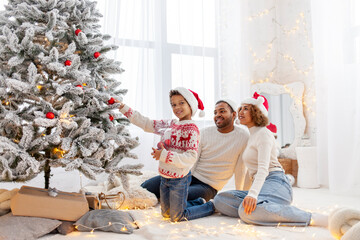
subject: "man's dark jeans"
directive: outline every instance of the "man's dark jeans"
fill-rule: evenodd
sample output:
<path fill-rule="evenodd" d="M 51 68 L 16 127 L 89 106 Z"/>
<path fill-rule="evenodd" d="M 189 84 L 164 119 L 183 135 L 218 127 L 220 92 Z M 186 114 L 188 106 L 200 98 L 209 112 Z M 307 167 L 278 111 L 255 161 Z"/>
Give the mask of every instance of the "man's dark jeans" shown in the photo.
<path fill-rule="evenodd" d="M 194 200 L 200 197 L 204 198 L 207 201 L 214 198 L 214 197 L 217 193 L 217 190 L 211 187 L 210 185 L 206 184 L 194 177 L 192 177 L 192 180 L 189 187 L 187 200 Z M 156 176 L 154 177 L 149 179 L 145 181 L 145 182 L 141 184 L 142 187 L 155 194 L 158 199 L 160 199 L 160 186 L 161 178 L 160 176 Z"/>

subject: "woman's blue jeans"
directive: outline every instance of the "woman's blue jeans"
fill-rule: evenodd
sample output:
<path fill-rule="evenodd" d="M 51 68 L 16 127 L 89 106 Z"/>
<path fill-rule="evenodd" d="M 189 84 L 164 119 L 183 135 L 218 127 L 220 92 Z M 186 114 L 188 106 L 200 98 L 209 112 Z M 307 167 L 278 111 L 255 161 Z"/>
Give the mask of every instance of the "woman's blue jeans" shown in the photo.
<path fill-rule="evenodd" d="M 174 222 L 186 220 L 190 220 L 207 216 L 213 214 L 215 209 L 213 203 L 211 202 L 204 203 L 202 199 L 200 198 L 192 200 L 187 203 L 188 190 L 191 180 L 191 174 L 189 173 L 188 175 L 182 178 L 167 178 L 161 177 L 160 190 L 160 201 L 162 217 L 169 218 Z"/>
<path fill-rule="evenodd" d="M 224 214 L 233 217 L 240 217 L 241 220 L 249 224 L 271 226 L 283 225 L 290 226 L 306 226 L 310 224 L 311 217 L 311 213 L 302 210 L 290 205 L 293 197 L 292 188 L 284 172 L 280 171 L 275 171 L 269 173 L 259 194 L 257 200 L 257 208 L 249 215 L 245 214 L 242 204 L 243 199 L 247 196 L 248 191 L 243 191 L 233 190 L 220 193 L 214 198 L 215 209 Z"/>

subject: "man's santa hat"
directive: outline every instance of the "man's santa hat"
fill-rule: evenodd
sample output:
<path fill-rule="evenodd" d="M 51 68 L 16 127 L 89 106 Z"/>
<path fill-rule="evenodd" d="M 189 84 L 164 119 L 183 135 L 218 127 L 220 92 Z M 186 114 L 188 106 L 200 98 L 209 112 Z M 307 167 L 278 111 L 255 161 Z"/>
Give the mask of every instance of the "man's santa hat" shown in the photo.
<path fill-rule="evenodd" d="M 268 115 L 268 109 L 269 107 L 267 99 L 262 95 L 260 95 L 256 92 L 255 91 L 252 98 L 248 98 L 242 101 L 241 104 L 250 104 L 258 107 L 263 114 L 267 117 Z"/>
<path fill-rule="evenodd" d="M 238 105 L 233 100 L 226 98 L 222 99 L 221 99 L 216 102 L 224 102 L 228 104 L 231 108 L 232 110 L 236 112 L 238 107 Z"/>
<path fill-rule="evenodd" d="M 216 102 L 220 103 L 218 102 L 224 102 L 228 104 L 233 111 L 237 112 L 238 105 L 233 100 L 226 98 L 222 99 L 221 99 Z M 240 124 L 240 122 L 237 118 L 237 116 L 235 122 L 236 124 Z"/>
<path fill-rule="evenodd" d="M 205 115 L 204 111 L 204 107 L 203 103 L 199 97 L 197 93 L 189 89 L 187 89 L 183 87 L 178 87 L 174 89 L 172 89 L 177 91 L 183 96 L 190 106 L 192 110 L 192 116 L 194 116 L 199 108 L 200 111 L 199 116 L 202 117 L 206 116 Z"/>

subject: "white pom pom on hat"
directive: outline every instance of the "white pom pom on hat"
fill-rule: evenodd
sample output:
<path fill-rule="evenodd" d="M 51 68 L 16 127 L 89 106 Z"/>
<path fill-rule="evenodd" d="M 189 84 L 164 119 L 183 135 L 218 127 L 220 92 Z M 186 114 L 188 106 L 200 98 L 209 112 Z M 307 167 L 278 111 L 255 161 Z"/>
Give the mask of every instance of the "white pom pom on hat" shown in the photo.
<path fill-rule="evenodd" d="M 199 115 L 199 117 L 204 117 L 205 116 L 205 112 L 202 110 L 200 110 Z"/>
<path fill-rule="evenodd" d="M 266 101 L 265 100 L 263 96 L 259 96 L 257 99 L 260 104 L 262 104 Z"/>
<path fill-rule="evenodd" d="M 260 95 L 256 92 L 255 91 L 252 98 L 248 98 L 242 101 L 241 104 L 249 104 L 257 106 L 263 114 L 267 117 L 268 115 L 268 108 L 269 108 L 267 99 L 264 96 Z"/>
<path fill-rule="evenodd" d="M 183 87 L 178 87 L 173 89 L 174 90 L 178 91 L 186 100 L 190 106 L 192 110 L 192 116 L 194 116 L 199 108 L 200 111 L 199 114 L 199 117 L 204 117 L 205 115 L 203 102 L 202 102 L 197 93 L 189 89 L 187 89 Z"/>

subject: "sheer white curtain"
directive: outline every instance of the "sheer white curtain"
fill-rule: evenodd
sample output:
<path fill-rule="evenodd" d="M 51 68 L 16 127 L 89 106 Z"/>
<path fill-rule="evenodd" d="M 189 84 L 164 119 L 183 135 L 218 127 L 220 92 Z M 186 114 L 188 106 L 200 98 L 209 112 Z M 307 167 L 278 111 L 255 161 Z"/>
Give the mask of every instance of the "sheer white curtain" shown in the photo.
<path fill-rule="evenodd" d="M 342 193 L 360 194 L 360 126 L 360 76 L 359 72 L 360 66 L 360 2 L 356 0 L 317 0 L 311 2 L 312 12 L 315 65 L 317 106 L 317 144 L 321 184 L 328 185 L 331 191 Z"/>
<path fill-rule="evenodd" d="M 246 79 L 241 79 L 245 69 L 242 42 L 244 1 L 218 0 L 98 0 L 98 6 L 104 17 L 101 23 L 103 27 L 102 32 L 110 34 L 113 38 L 113 42 L 120 47 L 113 56 L 117 60 L 121 61 L 125 72 L 118 77 L 128 91 L 123 101 L 145 115 L 157 119 L 173 117 L 169 102 L 168 93 L 171 88 L 181 86 L 189 88 L 197 92 L 205 105 L 205 120 L 194 118 L 199 122 L 199 128 L 212 124 L 213 110 L 216 100 L 222 97 L 230 97 L 239 103 L 243 93 L 248 94 L 250 82 Z M 134 152 L 142 159 L 149 159 L 151 147 L 159 140 L 151 134 L 147 134 L 133 126 L 129 126 L 134 136 L 139 136 L 141 144 Z M 151 161 L 144 161 L 146 168 L 155 169 L 156 165 Z"/>
<path fill-rule="evenodd" d="M 183 86 L 196 91 L 204 102 L 206 115 L 205 120 L 195 118 L 201 127 L 212 124 L 213 108 L 217 99 L 228 97 L 238 102 L 243 98 L 248 95 L 250 82 L 246 77 L 246 55 L 243 48 L 244 16 L 247 1 L 219 0 L 97 0 L 97 7 L 104 16 L 100 21 L 102 33 L 109 33 L 113 38 L 109 41 L 119 46 L 118 50 L 112 53 L 111 57 L 121 62 L 125 72 L 118 76 L 113 76 L 122 82 L 122 87 L 129 90 L 123 101 L 150 118 L 172 118 L 168 95 L 169 90 L 174 87 Z M 157 140 L 152 134 L 145 134 L 137 127 L 129 126 L 134 136 L 139 136 L 141 144 L 135 151 L 141 158 L 149 158 L 150 147 L 156 144 Z M 0 0 L 1 10 L 8 0 Z M 155 165 L 152 161 L 147 166 L 153 169 Z"/>

